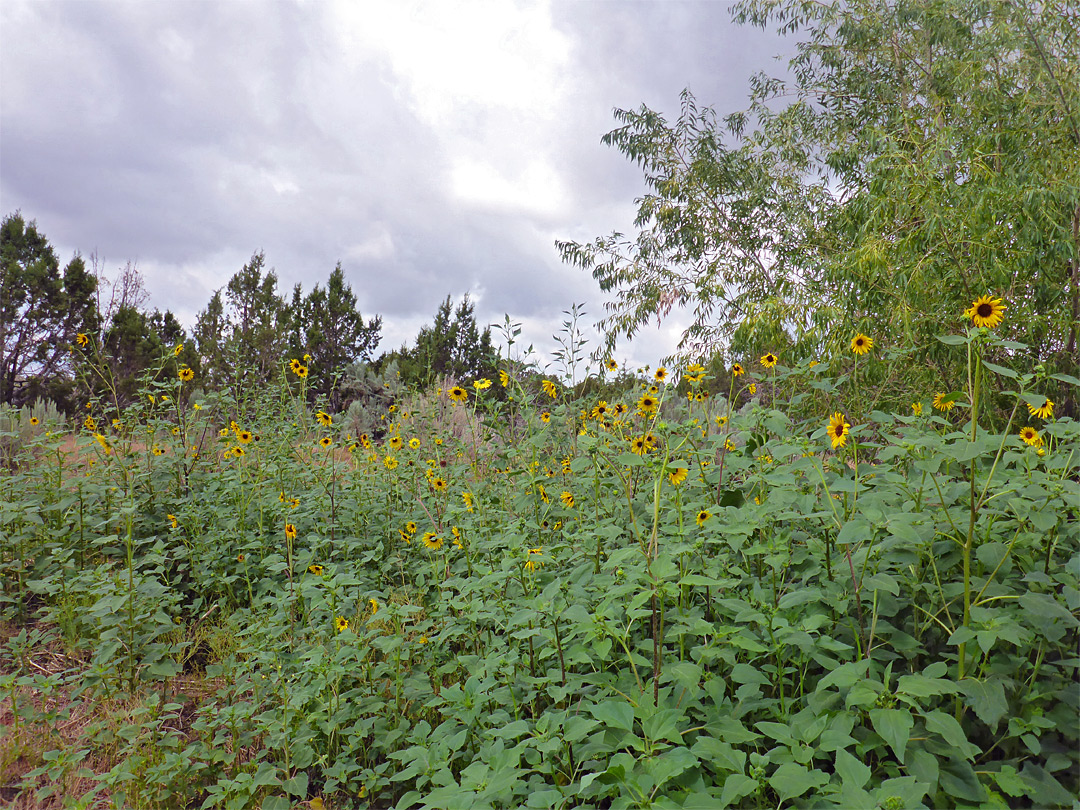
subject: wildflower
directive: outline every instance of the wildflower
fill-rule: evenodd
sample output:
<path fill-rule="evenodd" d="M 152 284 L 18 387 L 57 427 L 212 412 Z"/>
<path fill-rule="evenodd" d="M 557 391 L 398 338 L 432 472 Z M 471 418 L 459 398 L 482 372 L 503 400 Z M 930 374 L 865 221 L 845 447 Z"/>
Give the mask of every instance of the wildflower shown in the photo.
<path fill-rule="evenodd" d="M 32 426 L 36 426 L 40 424 L 40 420 L 36 417 L 31 417 L 28 423 Z"/>
<path fill-rule="evenodd" d="M 532 548 L 528 550 L 527 557 L 525 565 L 525 569 L 529 571 L 533 571 L 543 566 L 544 562 L 542 558 L 543 550 L 541 546 L 537 548 Z"/>
<path fill-rule="evenodd" d="M 732 439 L 728 438 L 725 441 L 725 450 L 729 452 L 734 452 L 737 448 Z"/>
<path fill-rule="evenodd" d="M 220 438 L 224 438 L 228 436 L 229 431 L 227 428 L 223 428 L 219 430 L 219 436 Z"/>
<path fill-rule="evenodd" d="M 478 391 L 486 390 L 491 387 L 492 383 L 490 379 L 486 378 L 482 378 L 473 382 L 473 387 Z"/>
<path fill-rule="evenodd" d="M 439 536 L 434 532 L 427 532 L 423 535 L 422 540 L 423 544 L 428 548 L 434 550 L 440 550 L 443 545 L 443 538 Z"/>
<path fill-rule="evenodd" d="M 650 416 L 656 413 L 659 403 L 658 399 L 652 393 L 645 393 L 637 402 L 638 410 L 645 416 Z"/>
<path fill-rule="evenodd" d="M 405 530 L 410 536 L 416 534 L 418 528 L 415 522 L 409 520 L 405 525 Z"/>
<path fill-rule="evenodd" d="M 509 376 L 505 370 L 498 371 L 500 384 L 504 388 L 508 388 L 510 380 Z"/>
<path fill-rule="evenodd" d="M 300 361 L 295 358 L 291 358 L 289 364 L 290 370 L 296 373 L 301 365 Z"/>
<path fill-rule="evenodd" d="M 425 644 L 430 643 L 426 635 L 421 635 L 416 643 L 421 644 Z M 364 788 L 362 785 L 362 792 Z"/>
<path fill-rule="evenodd" d="M 819 365 L 819 361 L 815 360 L 811 360 L 809 363 L 809 368 L 812 369 Z"/>
<path fill-rule="evenodd" d="M 545 488 L 542 484 L 538 484 L 537 486 L 540 498 L 545 504 L 550 503 L 550 498 L 546 492 Z"/>
<path fill-rule="evenodd" d="M 419 439 L 414 437 L 409 440 L 408 444 L 410 448 L 414 450 L 419 448 L 421 443 Z"/>
<path fill-rule="evenodd" d="M 760 359 L 763 366 L 768 369 L 774 368 L 778 361 L 778 358 L 771 352 L 762 356 Z"/>
<path fill-rule="evenodd" d="M 398 451 L 402 449 L 403 445 L 403 439 L 399 436 L 394 436 L 389 439 L 388 444 L 391 450 Z"/>
<path fill-rule="evenodd" d="M 540 415 L 541 421 L 546 424 L 550 423 L 551 415 L 549 411 L 543 411 Z"/>
<path fill-rule="evenodd" d="M 295 540 L 297 535 L 297 531 L 295 525 L 291 523 L 286 523 L 285 528 L 285 535 L 288 540 Z"/>
<path fill-rule="evenodd" d="M 616 417 L 618 418 L 623 416 L 629 411 L 629 407 L 625 404 L 620 402 L 615 405 L 613 410 Z"/>
<path fill-rule="evenodd" d="M 246 444 L 250 443 L 253 439 L 253 435 L 250 431 L 246 430 L 239 430 L 236 434 L 238 441 L 242 444 Z"/>
<path fill-rule="evenodd" d="M 180 369 L 178 373 L 179 379 L 184 382 L 191 382 L 194 378 L 194 371 L 189 367 L 184 366 Z"/>
<path fill-rule="evenodd" d="M 441 493 L 446 491 L 448 486 L 446 480 L 441 477 L 434 477 L 431 482 L 432 487 L 437 491 Z"/>
<path fill-rule="evenodd" d="M 910 405 L 914 416 L 918 416 L 922 414 L 923 406 L 923 402 L 914 402 Z"/>
<path fill-rule="evenodd" d="M 329 414 L 324 411 L 320 410 L 315 415 L 318 422 L 325 427 L 331 426 L 332 422 L 332 418 Z"/>
<path fill-rule="evenodd" d="M 403 529 L 398 529 L 399 536 L 401 540 L 407 544 L 411 544 L 411 536 Z"/>
<path fill-rule="evenodd" d="M 332 443 L 331 437 L 326 436 L 319 440 L 319 445 L 325 449 L 330 447 Z"/>
<path fill-rule="evenodd" d="M 705 373 L 704 367 L 699 364 L 695 363 L 688 366 L 684 374 L 684 378 L 691 383 L 699 383 L 704 379 Z"/>
<path fill-rule="evenodd" d="M 303 357 L 304 362 L 309 363 L 310 363 L 313 358 L 310 354 L 305 353 Z"/>
<path fill-rule="evenodd" d="M 96 422 L 92 416 L 87 416 L 84 421 L 84 425 L 88 431 L 95 431 L 97 427 Z"/>
<path fill-rule="evenodd" d="M 703 508 L 697 513 L 696 518 L 696 523 L 699 527 L 703 526 L 706 521 L 711 517 L 711 513 Z"/>
<path fill-rule="evenodd" d="M 873 339 L 859 332 L 851 341 L 851 349 L 855 354 L 860 356 L 866 354 L 873 349 L 874 343 Z"/>
<path fill-rule="evenodd" d="M 308 376 L 308 367 L 303 365 L 299 365 L 292 371 L 299 377 L 303 379 Z"/>
<path fill-rule="evenodd" d="M 76 343 L 81 347 L 85 347 L 89 344 L 89 340 L 88 336 L 84 333 L 78 333 L 76 337 Z"/>
<path fill-rule="evenodd" d="M 844 415 L 840 412 L 835 412 L 830 419 L 828 427 L 828 433 L 831 440 L 833 449 L 845 446 L 850 430 L 851 425 L 845 421 Z"/>
<path fill-rule="evenodd" d="M 740 363 L 735 363 L 732 367 L 731 373 L 733 377 L 737 377 L 743 374 L 745 370 Z"/>
<path fill-rule="evenodd" d="M 184 348 L 184 343 L 178 343 L 174 348 L 174 356 L 179 356 L 183 352 Z"/>
<path fill-rule="evenodd" d="M 605 365 L 608 371 L 613 372 L 618 371 L 618 363 L 614 359 L 609 357 L 605 361 Z"/>
<path fill-rule="evenodd" d="M 1043 404 L 1037 407 L 1027 404 L 1027 408 L 1030 415 L 1044 420 L 1050 418 L 1053 413 L 1054 403 L 1047 398 L 1046 398 Z"/>
<path fill-rule="evenodd" d="M 372 450 L 372 444 L 368 434 L 362 433 L 359 438 L 359 441 L 362 447 L 367 450 Z"/>
<path fill-rule="evenodd" d="M 1028 426 L 1021 429 L 1020 436 L 1027 445 L 1037 447 L 1043 445 L 1043 440 L 1038 431 L 1032 427 Z"/>
<path fill-rule="evenodd" d="M 673 485 L 677 486 L 684 482 L 688 476 L 688 469 L 685 467 L 676 467 L 669 472 L 668 475 L 669 482 Z"/>
<path fill-rule="evenodd" d="M 667 372 L 666 368 L 662 367 L 658 367 L 654 373 L 654 379 L 657 383 L 661 383 L 666 380 Z"/>
<path fill-rule="evenodd" d="M 167 514 L 167 518 L 170 522 L 171 528 L 175 529 L 179 528 L 179 523 L 178 519 L 175 515 L 171 514 Z"/>
<path fill-rule="evenodd" d="M 548 380 L 542 380 L 541 385 L 543 390 L 549 397 L 553 399 L 557 398 L 558 390 L 555 384 Z"/>
<path fill-rule="evenodd" d="M 324 571 L 324 567 L 320 564 L 312 564 L 308 566 L 308 571 L 313 574 L 319 576 L 323 575 Z"/>
<path fill-rule="evenodd" d="M 568 491 L 563 491 L 560 495 L 560 499 L 563 504 L 568 508 L 573 508 L 575 504 L 575 500 L 573 494 Z"/>
<path fill-rule="evenodd" d="M 349 628 L 349 624 L 348 620 L 343 617 L 339 616 L 334 619 L 334 625 L 337 632 L 341 632 Z"/>
<path fill-rule="evenodd" d="M 387 470 L 393 470 L 397 468 L 398 464 L 397 459 L 393 456 L 386 456 L 383 460 L 383 464 Z"/>
<path fill-rule="evenodd" d="M 970 308 L 964 311 L 964 315 L 971 318 L 976 327 L 983 327 L 996 328 L 1001 322 L 1003 317 L 1002 313 L 1006 308 L 1002 303 L 1002 298 L 993 299 L 985 294 L 973 302 Z"/>
<path fill-rule="evenodd" d="M 245 555 L 241 553 L 237 555 L 237 561 L 241 563 L 245 561 Z"/>
<path fill-rule="evenodd" d="M 241 446 L 237 445 L 232 448 L 233 456 L 238 458 L 246 455 L 246 452 Z"/>
<path fill-rule="evenodd" d="M 946 399 L 947 395 L 943 392 L 939 392 L 934 394 L 932 401 L 932 405 L 937 410 L 949 412 L 955 406 L 955 399 Z"/>
<path fill-rule="evenodd" d="M 378 601 L 374 598 L 369 598 L 368 603 L 370 607 L 370 612 L 373 617 L 378 611 L 379 607 Z"/>
<path fill-rule="evenodd" d="M 635 437 L 631 443 L 631 452 L 632 452 L 638 455 L 643 455 L 648 452 L 648 449 L 644 437 Z"/>
<path fill-rule="evenodd" d="M 694 394 L 694 401 L 699 402 L 705 402 L 708 400 L 709 396 L 708 392 L 704 391 L 699 391 Z"/>
<path fill-rule="evenodd" d="M 600 400 L 596 406 L 592 410 L 591 415 L 593 419 L 602 420 L 607 415 L 608 409 L 608 403 L 604 400 Z"/>
<path fill-rule="evenodd" d="M 658 442 L 655 436 L 650 432 L 645 435 L 644 439 L 646 446 L 647 450 L 652 450 L 657 446 Z"/>
<path fill-rule="evenodd" d="M 230 460 L 233 456 L 232 449 L 228 449 L 223 452 L 223 460 Z"/>
<path fill-rule="evenodd" d="M 474 499 L 472 494 L 468 492 L 462 492 L 462 497 L 466 508 L 468 512 L 474 512 Z"/>
<path fill-rule="evenodd" d="M 725 426 L 728 422 L 728 416 L 724 415 L 718 415 L 715 419 L 716 424 L 720 427 Z"/>
<path fill-rule="evenodd" d="M 463 403 L 467 401 L 468 395 L 466 390 L 459 386 L 453 386 L 448 392 L 449 398 L 456 403 Z"/>
<path fill-rule="evenodd" d="M 160 456 L 164 455 L 164 449 L 159 446 L 159 445 L 154 444 L 151 451 L 154 456 Z"/>
<path fill-rule="evenodd" d="M 750 383 L 747 387 L 748 393 L 752 396 L 756 394 L 756 383 Z"/>

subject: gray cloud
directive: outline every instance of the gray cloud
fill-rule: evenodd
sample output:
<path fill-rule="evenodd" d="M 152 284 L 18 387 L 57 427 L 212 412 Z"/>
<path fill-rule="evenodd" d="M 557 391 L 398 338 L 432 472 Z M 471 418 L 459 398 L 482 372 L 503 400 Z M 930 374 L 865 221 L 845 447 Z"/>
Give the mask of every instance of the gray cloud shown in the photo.
<path fill-rule="evenodd" d="M 537 325 L 557 322 L 572 302 L 592 299 L 591 313 L 600 314 L 599 292 L 588 275 L 559 263 L 554 238 L 586 239 L 631 224 L 633 198 L 643 190 L 639 172 L 599 139 L 614 123 L 610 110 L 644 103 L 674 115 L 682 87 L 691 87 L 701 102 L 726 110 L 744 107 L 749 73 L 773 68 L 778 39 L 731 25 L 722 3 L 572 3 L 484 7 L 494 22 L 486 33 L 467 23 L 450 42 L 424 20 L 439 7 L 422 4 L 404 12 L 371 5 L 356 16 L 350 4 L 312 3 L 6 2 L 0 10 L 0 193 L 4 213 L 21 208 L 63 253 L 96 251 L 112 268 L 134 259 L 146 277 L 152 305 L 172 308 L 186 323 L 256 250 L 264 250 L 286 293 L 299 281 L 308 289 L 341 262 L 366 314 L 383 314 L 390 348 L 409 336 L 446 295 L 474 291 L 481 321 L 501 321 L 504 311 Z M 443 61 L 424 65 L 426 50 Z"/>

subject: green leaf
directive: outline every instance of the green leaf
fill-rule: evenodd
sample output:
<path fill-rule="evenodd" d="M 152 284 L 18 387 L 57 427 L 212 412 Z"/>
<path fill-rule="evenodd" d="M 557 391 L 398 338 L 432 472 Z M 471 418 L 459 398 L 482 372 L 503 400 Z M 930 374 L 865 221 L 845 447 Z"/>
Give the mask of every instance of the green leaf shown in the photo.
<path fill-rule="evenodd" d="M 985 789 L 981 784 L 973 767 L 967 762 L 955 759 L 951 759 L 940 766 L 939 783 L 942 790 L 951 795 L 969 802 L 983 802 L 987 798 Z"/>
<path fill-rule="evenodd" d="M 992 729 L 996 728 L 999 722 L 1009 709 L 1005 697 L 1003 683 L 999 680 L 982 680 L 967 678 L 959 682 L 959 688 L 967 697 L 967 704 L 983 722 Z"/>
<path fill-rule="evenodd" d="M 721 807 L 726 807 L 746 796 L 757 791 L 758 783 L 753 779 L 741 773 L 735 773 L 727 777 L 724 782 L 720 800 Z"/>
<path fill-rule="evenodd" d="M 700 764 L 698 758 L 685 747 L 677 747 L 669 750 L 654 758 L 646 763 L 648 772 L 655 782 L 655 786 L 659 787 L 690 768 L 695 768 Z"/>
<path fill-rule="evenodd" d="M 897 692 L 917 697 L 928 697 L 943 694 L 955 694 L 958 690 L 956 684 L 951 680 L 939 678 L 929 678 L 921 674 L 902 675 L 898 680 Z"/>
<path fill-rule="evenodd" d="M 968 342 L 968 337 L 957 335 L 937 335 L 937 340 L 946 345 L 962 345 Z"/>
<path fill-rule="evenodd" d="M 308 786 L 309 778 L 307 772 L 301 771 L 291 778 L 282 783 L 282 788 L 291 795 L 307 798 Z"/>
<path fill-rule="evenodd" d="M 809 790 L 820 787 L 828 783 L 829 777 L 823 772 L 819 770 L 810 770 L 794 762 L 789 762 L 779 766 L 769 779 L 769 783 L 780 797 L 781 805 L 790 799 L 800 796 Z"/>
<path fill-rule="evenodd" d="M 837 750 L 835 764 L 835 771 L 841 778 L 843 785 L 853 785 L 861 789 L 871 777 L 871 769 L 846 750 Z"/>
<path fill-rule="evenodd" d="M 1018 373 L 1008 368 L 991 363 L 984 360 L 982 362 L 982 366 L 1000 375 L 1015 379 L 1019 377 Z"/>
<path fill-rule="evenodd" d="M 633 731 L 634 715 L 634 709 L 628 702 L 616 700 L 609 700 L 603 703 L 590 706 L 589 710 L 597 720 L 608 727 L 628 731 Z"/>
<path fill-rule="evenodd" d="M 906 746 L 914 723 L 910 711 L 898 709 L 871 709 L 870 714 L 870 719 L 875 731 L 890 745 L 900 763 L 904 764 Z"/>
<path fill-rule="evenodd" d="M 967 736 L 959 722 L 950 714 L 937 710 L 925 713 L 923 717 L 928 731 L 939 734 L 947 744 L 967 758 L 972 759 L 981 749 L 969 742 Z"/>

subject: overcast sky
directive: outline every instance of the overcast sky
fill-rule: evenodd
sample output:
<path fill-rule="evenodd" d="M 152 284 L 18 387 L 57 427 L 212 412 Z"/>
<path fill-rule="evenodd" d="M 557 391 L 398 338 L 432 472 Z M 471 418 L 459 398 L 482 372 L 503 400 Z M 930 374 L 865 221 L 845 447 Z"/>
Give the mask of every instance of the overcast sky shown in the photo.
<path fill-rule="evenodd" d="M 171 309 L 189 328 L 208 300 L 258 250 L 264 251 L 286 297 L 298 281 L 308 291 L 340 261 L 363 314 L 384 316 L 382 352 L 410 341 L 447 295 L 472 294 L 480 324 L 502 322 L 505 313 L 524 324 L 524 336 L 546 354 L 570 304 L 583 301 L 591 325 L 601 314 L 601 292 L 588 273 L 560 263 L 555 239 L 588 240 L 616 229 L 631 233 L 635 198 L 644 191 L 639 170 L 599 139 L 616 125 L 611 110 L 646 105 L 674 119 L 683 87 L 722 113 L 745 108 L 751 73 L 780 73 L 794 46 L 771 34 L 730 22 L 729 2 L 516 2 L 296 0 L 157 0 L 153 2 L 6 0 L 0 6 L 0 209 L 34 219 L 65 262 L 76 252 L 97 255 L 110 275 L 131 260 L 144 276 L 152 307 Z M 616 356 L 634 365 L 654 361 L 674 348 L 672 331 L 650 330 Z"/>

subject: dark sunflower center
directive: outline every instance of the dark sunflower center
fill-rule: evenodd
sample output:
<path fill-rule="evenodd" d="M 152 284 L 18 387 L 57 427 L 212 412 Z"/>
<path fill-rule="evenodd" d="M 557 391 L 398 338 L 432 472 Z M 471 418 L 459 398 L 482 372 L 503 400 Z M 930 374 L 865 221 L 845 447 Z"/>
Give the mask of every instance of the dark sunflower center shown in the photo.
<path fill-rule="evenodd" d="M 982 318 L 989 318 L 993 313 L 993 306 L 989 303 L 981 303 L 977 309 L 977 315 Z"/>
<path fill-rule="evenodd" d="M 834 431 L 835 435 L 840 436 L 844 435 L 843 434 L 843 428 L 841 425 L 837 425 L 836 427 L 835 425 Z"/>

